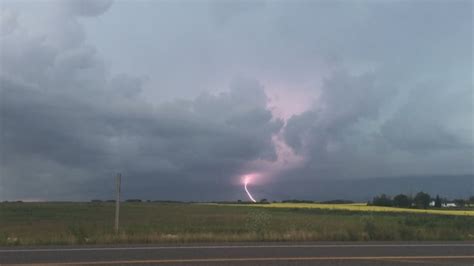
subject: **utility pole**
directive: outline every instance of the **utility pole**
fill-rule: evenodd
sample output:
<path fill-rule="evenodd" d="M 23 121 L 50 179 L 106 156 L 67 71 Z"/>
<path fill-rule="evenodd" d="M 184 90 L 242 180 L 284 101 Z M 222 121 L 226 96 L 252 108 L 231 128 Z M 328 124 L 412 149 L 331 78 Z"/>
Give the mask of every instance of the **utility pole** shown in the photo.
<path fill-rule="evenodd" d="M 116 195 L 115 214 L 115 233 L 118 233 L 119 227 L 119 217 L 120 201 L 121 183 L 121 175 L 119 172 L 116 177 Z"/>

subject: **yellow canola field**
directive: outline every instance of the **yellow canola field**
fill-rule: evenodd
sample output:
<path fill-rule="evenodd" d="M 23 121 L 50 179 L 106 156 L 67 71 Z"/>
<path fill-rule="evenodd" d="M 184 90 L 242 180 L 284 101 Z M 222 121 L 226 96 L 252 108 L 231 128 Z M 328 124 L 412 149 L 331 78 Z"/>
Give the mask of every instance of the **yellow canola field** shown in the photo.
<path fill-rule="evenodd" d="M 269 204 L 265 204 L 245 205 L 248 206 L 256 206 L 270 208 L 304 208 L 313 209 L 311 208 L 334 210 L 362 211 L 377 212 L 396 212 L 419 213 L 432 214 L 451 215 L 470 216 L 474 216 L 474 210 L 455 210 L 443 209 L 439 210 L 427 209 L 429 210 L 417 209 L 400 208 L 392 207 L 368 206 L 364 203 L 344 204 L 330 204 L 308 203 L 273 203 Z"/>

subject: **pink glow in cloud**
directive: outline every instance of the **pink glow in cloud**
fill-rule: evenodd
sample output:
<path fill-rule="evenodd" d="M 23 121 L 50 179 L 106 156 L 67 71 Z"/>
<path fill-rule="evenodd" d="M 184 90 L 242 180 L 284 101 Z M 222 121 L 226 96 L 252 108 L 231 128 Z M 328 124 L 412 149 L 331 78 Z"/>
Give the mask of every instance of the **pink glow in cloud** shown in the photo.
<path fill-rule="evenodd" d="M 249 199 L 255 201 L 253 197 L 249 192 L 247 185 L 261 185 L 270 182 L 272 178 L 280 175 L 286 171 L 300 166 L 306 161 L 304 157 L 295 153 L 292 148 L 288 146 L 284 140 L 282 130 L 272 136 L 272 142 L 275 148 L 277 157 L 276 161 L 271 161 L 259 159 L 251 162 L 244 167 L 248 170 L 247 174 L 241 176 L 240 178 Z M 290 117 L 301 113 L 308 110 L 313 100 L 307 96 L 308 93 L 303 90 L 290 92 L 283 89 L 267 89 L 266 91 L 269 96 L 269 100 L 268 107 L 272 112 L 274 118 L 283 120 L 285 124 Z"/>
<path fill-rule="evenodd" d="M 277 159 L 274 161 L 265 160 L 261 159 L 255 160 L 249 163 L 246 168 L 250 170 L 251 174 L 248 174 L 243 177 L 251 176 L 251 184 L 259 184 L 263 182 L 267 182 L 269 178 L 277 175 L 282 172 L 286 170 L 292 169 L 297 167 L 304 163 L 304 157 L 295 153 L 283 140 L 280 132 L 272 137 L 272 141 L 276 151 Z"/>
<path fill-rule="evenodd" d="M 282 139 L 281 132 L 273 136 L 272 141 L 276 149 L 277 159 L 274 161 L 263 160 L 261 159 L 250 162 L 245 169 L 249 169 L 249 173 L 241 176 L 241 182 L 244 186 L 245 191 L 250 199 L 255 202 L 255 200 L 249 192 L 247 186 L 248 185 L 262 185 L 271 182 L 271 179 L 281 174 L 285 171 L 295 168 L 303 164 L 305 160 L 303 156 L 297 155 Z"/>
<path fill-rule="evenodd" d="M 282 82 L 267 81 L 264 82 L 265 88 L 265 92 L 269 99 L 267 106 L 272 113 L 274 117 L 282 119 L 286 122 L 291 116 L 303 113 L 310 108 L 315 99 L 308 95 L 317 95 L 313 88 L 320 85 L 320 81 L 315 81 L 314 84 L 306 84 L 296 85 L 286 84 Z"/>

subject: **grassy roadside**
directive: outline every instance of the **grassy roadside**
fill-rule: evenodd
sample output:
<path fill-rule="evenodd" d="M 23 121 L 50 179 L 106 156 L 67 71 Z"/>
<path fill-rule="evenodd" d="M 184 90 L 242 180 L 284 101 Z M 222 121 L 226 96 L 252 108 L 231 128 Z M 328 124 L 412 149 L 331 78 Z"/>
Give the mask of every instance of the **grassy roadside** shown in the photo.
<path fill-rule="evenodd" d="M 336 210 L 326 209 L 261 207 L 252 205 L 240 206 L 194 204 L 134 203 L 124 203 L 121 210 L 121 231 L 117 236 L 113 231 L 114 203 L 0 203 L 0 245 L 96 244 L 117 243 L 170 243 L 248 241 L 300 241 L 345 240 L 359 241 L 370 240 L 474 240 L 474 217 L 408 213 Z"/>

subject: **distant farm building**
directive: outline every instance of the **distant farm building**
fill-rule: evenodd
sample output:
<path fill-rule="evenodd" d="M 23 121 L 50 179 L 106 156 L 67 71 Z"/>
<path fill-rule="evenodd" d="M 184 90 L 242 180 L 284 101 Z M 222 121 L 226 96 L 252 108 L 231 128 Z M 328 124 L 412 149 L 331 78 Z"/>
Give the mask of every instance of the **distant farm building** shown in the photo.
<path fill-rule="evenodd" d="M 456 203 L 451 202 L 449 203 L 444 203 L 443 202 L 442 207 L 457 207 Z"/>
<path fill-rule="evenodd" d="M 456 203 L 452 202 L 447 202 L 449 203 L 443 203 L 442 202 L 441 207 L 448 208 L 457 207 Z M 429 204 L 430 207 L 434 207 L 435 205 L 435 201 L 431 201 Z"/>

